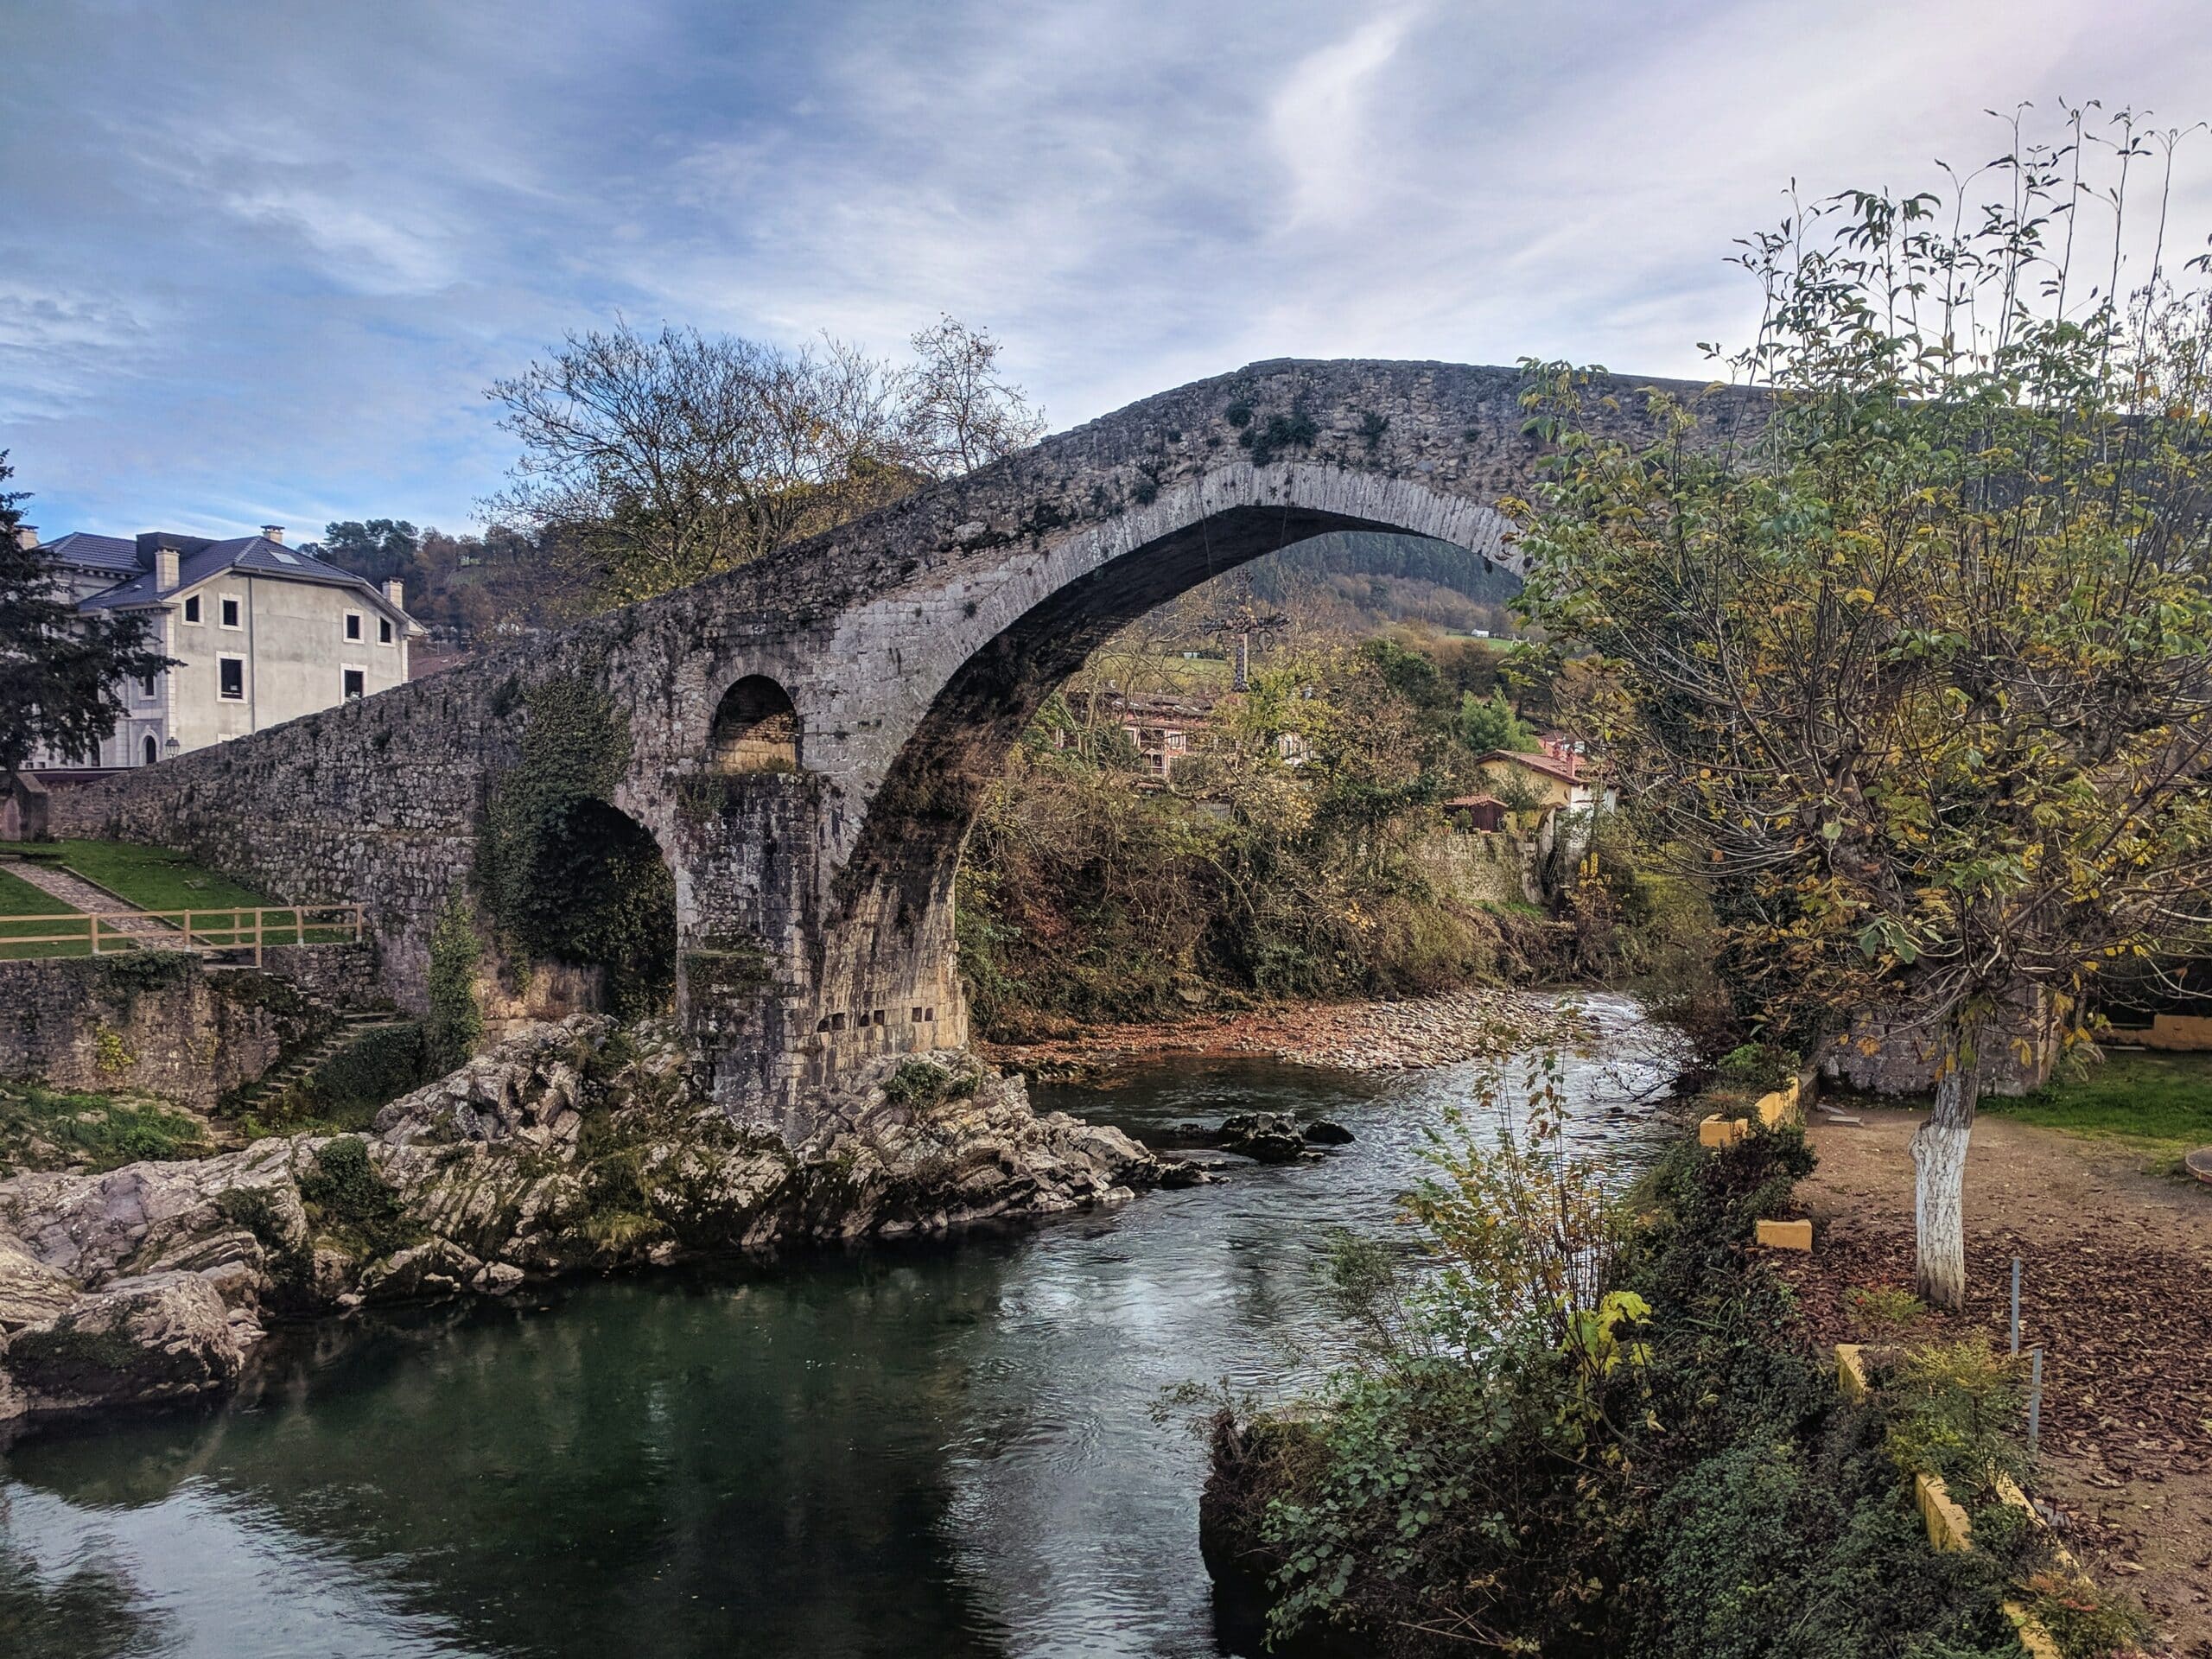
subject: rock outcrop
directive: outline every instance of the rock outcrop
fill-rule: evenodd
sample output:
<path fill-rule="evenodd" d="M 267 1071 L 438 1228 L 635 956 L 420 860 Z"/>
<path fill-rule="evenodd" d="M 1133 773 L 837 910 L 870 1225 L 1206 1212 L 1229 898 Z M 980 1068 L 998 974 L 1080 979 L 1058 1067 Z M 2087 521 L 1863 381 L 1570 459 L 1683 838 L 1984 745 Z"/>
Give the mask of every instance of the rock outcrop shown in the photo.
<path fill-rule="evenodd" d="M 734 1122 L 712 1102 L 697 1058 L 665 1026 L 622 1030 L 601 1016 L 582 1015 L 524 1030 L 453 1074 L 385 1108 L 365 1135 L 296 1135 L 203 1160 L 135 1164 L 103 1174 L 34 1173 L 0 1184 L 0 1421 L 219 1389 L 234 1379 L 265 1318 L 305 1318 L 398 1299 L 509 1292 L 534 1278 L 802 1243 L 930 1234 L 1114 1202 L 1187 1173 L 1116 1130 L 1031 1109 L 1024 1084 L 957 1051 L 885 1062 L 823 1109 L 815 1133 L 794 1147 L 767 1127 Z"/>

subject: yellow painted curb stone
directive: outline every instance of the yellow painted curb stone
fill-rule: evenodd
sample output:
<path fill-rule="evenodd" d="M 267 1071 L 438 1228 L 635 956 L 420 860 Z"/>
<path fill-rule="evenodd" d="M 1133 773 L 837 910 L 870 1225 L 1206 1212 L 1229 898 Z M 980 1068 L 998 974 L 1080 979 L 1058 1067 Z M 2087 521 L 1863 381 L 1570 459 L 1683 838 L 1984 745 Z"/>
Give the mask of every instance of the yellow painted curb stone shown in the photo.
<path fill-rule="evenodd" d="M 1839 1392 L 1847 1399 L 1854 1402 L 1864 1401 L 1871 1391 L 1861 1346 L 1854 1344 L 1836 1344 L 1835 1352 Z"/>
<path fill-rule="evenodd" d="M 1761 1247 L 1796 1251 L 1809 1252 L 1813 1247 L 1813 1228 L 1809 1219 L 1789 1220 L 1760 1219 L 1756 1224 L 1756 1243 Z"/>
<path fill-rule="evenodd" d="M 1931 1546 L 1938 1551 L 1969 1551 L 1972 1548 L 1970 1522 L 1963 1508 L 1952 1499 L 1942 1478 L 1924 1471 L 1915 1476 L 1915 1502 L 1925 1522 Z"/>

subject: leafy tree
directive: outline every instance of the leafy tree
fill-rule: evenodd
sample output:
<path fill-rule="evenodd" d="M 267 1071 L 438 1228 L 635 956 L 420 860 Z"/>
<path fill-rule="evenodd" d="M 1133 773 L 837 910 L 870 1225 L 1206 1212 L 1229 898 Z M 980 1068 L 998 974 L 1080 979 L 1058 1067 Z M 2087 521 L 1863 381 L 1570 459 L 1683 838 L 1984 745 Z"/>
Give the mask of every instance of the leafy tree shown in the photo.
<path fill-rule="evenodd" d="M 1454 732 L 1463 744 L 1478 754 L 1501 750 L 1529 753 L 1537 747 L 1525 725 L 1520 720 L 1501 691 L 1495 691 L 1487 698 L 1478 697 L 1472 691 L 1462 692 Z"/>
<path fill-rule="evenodd" d="M 39 748 L 48 745 L 65 754 L 86 754 L 112 733 L 124 708 L 120 690 L 124 680 L 157 674 L 171 662 L 149 643 L 150 630 L 143 616 L 115 611 L 81 613 L 55 582 L 50 565 L 33 550 L 21 545 L 16 533 L 25 493 L 0 490 L 0 768 L 10 783 Z M 0 483 L 14 475 L 4 452 L 0 452 Z"/>
<path fill-rule="evenodd" d="M 899 472 L 895 380 L 887 369 L 834 342 L 798 351 L 670 327 L 649 337 L 620 322 L 612 331 L 571 334 L 550 358 L 493 385 L 486 395 L 505 410 L 500 423 L 523 446 L 506 492 L 485 503 L 486 516 L 567 537 L 599 571 L 604 596 L 618 603 L 669 590 L 765 555 L 783 543 L 906 492 L 912 480 Z"/>
<path fill-rule="evenodd" d="M 319 556 L 378 585 L 394 577 L 413 578 L 417 573 L 419 538 L 416 527 L 407 521 L 379 518 L 365 521 L 339 521 L 327 524 L 323 541 L 318 546 Z"/>
<path fill-rule="evenodd" d="M 2156 264 L 2120 298 L 2121 231 L 2092 291 L 2069 260 L 2076 204 L 2100 199 L 2125 216 L 2126 168 L 2147 151 L 2124 116 L 2110 138 L 2119 175 L 2107 191 L 2077 112 L 2058 143 L 2014 143 L 1993 197 L 1847 194 L 1753 241 L 1744 260 L 1764 286 L 1765 324 L 1733 366 L 1769 396 L 1771 416 L 1740 447 L 1714 448 L 1691 404 L 1652 396 L 1667 436 L 1641 449 L 1586 431 L 1582 379 L 1554 365 L 1531 370 L 1532 429 L 1560 446 L 1555 479 L 1528 524 L 1535 610 L 1554 632 L 1609 659 L 1599 702 L 1618 775 L 1656 831 L 1724 887 L 1731 944 L 1781 1016 L 1834 1033 L 1851 1009 L 1885 1009 L 1890 1039 L 1922 1044 L 1936 1074 L 1934 1114 L 1915 1138 L 1920 1293 L 1948 1308 L 1964 1299 L 1963 1165 L 1979 1094 L 2004 1053 L 2026 1061 L 2091 1029 L 2091 992 L 2113 963 L 2165 963 L 2204 949 L 2212 920 L 2212 805 L 2202 781 L 2212 740 L 2212 550 L 2202 462 L 2212 429 L 2212 313 L 2197 259 L 2187 289 Z"/>

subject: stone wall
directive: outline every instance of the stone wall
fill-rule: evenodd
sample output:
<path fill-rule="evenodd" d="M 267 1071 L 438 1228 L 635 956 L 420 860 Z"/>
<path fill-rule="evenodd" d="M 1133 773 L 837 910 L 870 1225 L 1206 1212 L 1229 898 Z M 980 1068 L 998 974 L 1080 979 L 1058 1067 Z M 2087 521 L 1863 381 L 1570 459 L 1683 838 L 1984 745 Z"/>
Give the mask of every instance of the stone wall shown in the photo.
<path fill-rule="evenodd" d="M 356 944 L 265 945 L 262 954 L 264 971 L 288 982 L 335 1009 L 364 1008 L 375 1005 L 383 996 L 378 954 L 373 941 Z"/>
<path fill-rule="evenodd" d="M 1935 1087 L 1941 1052 L 1932 1032 L 1878 1011 L 1858 1015 L 1847 1034 L 1829 1040 L 1817 1058 L 1821 1077 L 1859 1092 L 1880 1096 L 1929 1095 Z M 2033 1092 L 2047 1083 L 2059 1052 L 2058 1034 L 2050 1019 L 2026 1019 L 2023 1022 L 2040 1027 L 2041 1035 L 2023 1052 L 2011 1043 L 1994 1043 L 1982 1058 L 1982 1092 L 1999 1096 L 2018 1096 Z"/>
<path fill-rule="evenodd" d="M 1431 835 L 1420 845 L 1419 858 L 1440 890 L 1466 904 L 1500 906 L 1534 902 L 1529 852 L 1518 838 L 1506 832 L 1445 830 Z"/>
<path fill-rule="evenodd" d="M 0 1076 L 32 1077 L 72 1091 L 143 1091 L 202 1110 L 212 1107 L 226 1091 L 259 1077 L 283 1050 L 327 1029 L 331 1015 L 283 978 L 249 970 L 207 971 L 199 957 L 177 952 L 141 951 L 108 957 L 0 962 Z"/>

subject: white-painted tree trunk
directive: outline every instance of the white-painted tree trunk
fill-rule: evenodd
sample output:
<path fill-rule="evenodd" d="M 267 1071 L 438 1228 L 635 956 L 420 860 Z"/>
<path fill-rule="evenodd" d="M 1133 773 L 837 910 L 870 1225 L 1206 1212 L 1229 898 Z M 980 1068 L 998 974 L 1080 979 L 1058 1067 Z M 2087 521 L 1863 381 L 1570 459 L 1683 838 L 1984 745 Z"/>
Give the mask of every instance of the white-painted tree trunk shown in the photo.
<path fill-rule="evenodd" d="M 1931 1118 L 1917 1130 L 1911 1143 L 1916 1172 L 1916 1275 L 1919 1297 L 1932 1306 L 1953 1311 L 1962 1306 L 1967 1293 L 1964 1248 L 1963 1190 L 1967 1150 L 1979 1090 L 1979 1059 L 1961 1064 L 1955 1056 L 1937 1086 Z"/>

